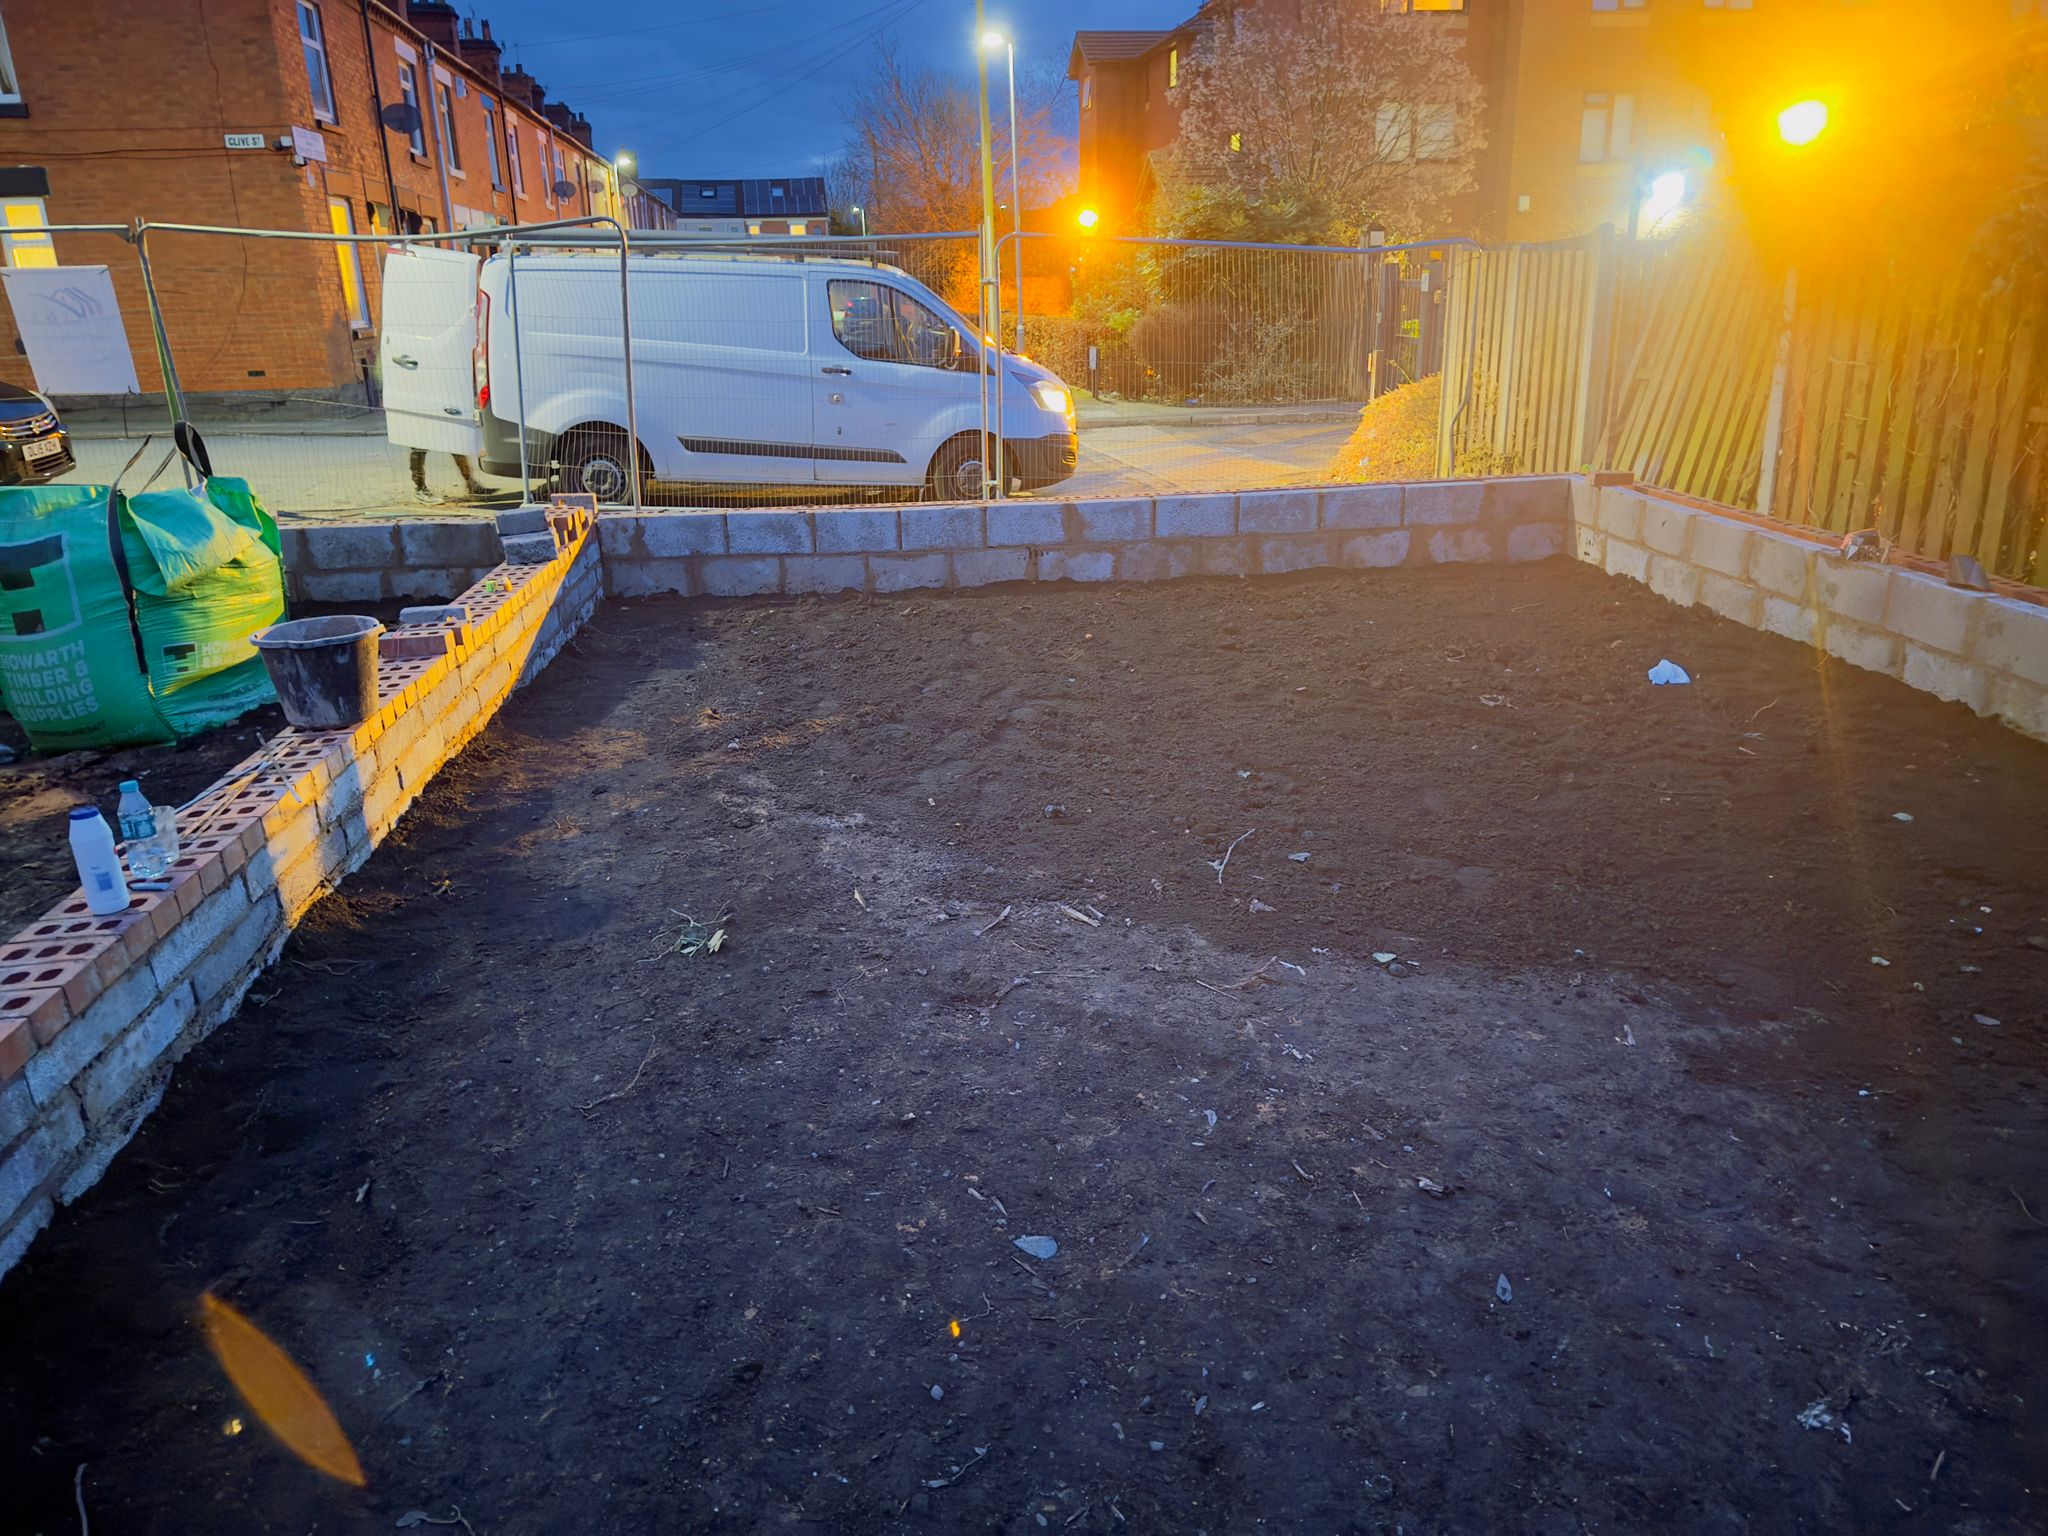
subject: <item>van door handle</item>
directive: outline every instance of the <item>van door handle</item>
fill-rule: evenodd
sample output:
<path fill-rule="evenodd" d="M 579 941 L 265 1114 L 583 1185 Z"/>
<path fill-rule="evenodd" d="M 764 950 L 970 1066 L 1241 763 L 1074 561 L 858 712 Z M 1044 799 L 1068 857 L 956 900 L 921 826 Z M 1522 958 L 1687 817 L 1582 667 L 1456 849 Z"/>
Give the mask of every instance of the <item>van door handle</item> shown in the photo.
<path fill-rule="evenodd" d="M 419 366 L 418 359 L 405 355 L 394 355 L 393 362 L 400 366 L 410 369 L 415 369 Z"/>
<path fill-rule="evenodd" d="M 822 374 L 851 377 L 853 371 L 850 367 L 835 365 L 827 365 L 821 368 Z"/>

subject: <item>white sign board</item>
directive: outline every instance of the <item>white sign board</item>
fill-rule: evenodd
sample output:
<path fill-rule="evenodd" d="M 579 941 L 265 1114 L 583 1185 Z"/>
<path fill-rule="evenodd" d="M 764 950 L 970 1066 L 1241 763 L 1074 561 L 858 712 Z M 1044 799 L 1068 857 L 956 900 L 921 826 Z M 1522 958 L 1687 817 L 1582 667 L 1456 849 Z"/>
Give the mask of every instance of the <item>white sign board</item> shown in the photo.
<path fill-rule="evenodd" d="M 293 126 L 292 137 L 295 152 L 303 159 L 311 162 L 326 163 L 328 158 L 324 137 L 319 131 Z"/>
<path fill-rule="evenodd" d="M 140 393 L 139 382 L 107 266 L 62 266 L 51 268 L 7 268 L 0 273 L 39 390 L 51 395 L 111 395 Z"/>
<path fill-rule="evenodd" d="M 261 133 L 225 133 L 224 138 L 225 147 L 232 150 L 263 150 L 266 146 L 266 136 Z"/>

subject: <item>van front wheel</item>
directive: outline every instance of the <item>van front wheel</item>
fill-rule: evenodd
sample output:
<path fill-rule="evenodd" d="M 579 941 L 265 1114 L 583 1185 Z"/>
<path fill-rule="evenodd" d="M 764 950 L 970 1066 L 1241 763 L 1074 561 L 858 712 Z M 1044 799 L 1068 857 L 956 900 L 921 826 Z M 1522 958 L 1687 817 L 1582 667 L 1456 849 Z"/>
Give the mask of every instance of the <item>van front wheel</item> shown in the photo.
<path fill-rule="evenodd" d="M 559 458 L 561 487 L 566 491 L 592 493 L 600 504 L 623 504 L 631 501 L 636 458 L 624 430 L 615 427 L 593 426 L 573 429 L 563 437 Z"/>
<path fill-rule="evenodd" d="M 985 494 L 985 475 L 984 460 L 978 444 L 979 434 L 970 433 L 957 436 L 942 445 L 933 458 L 928 477 L 930 499 L 941 501 L 979 501 Z"/>

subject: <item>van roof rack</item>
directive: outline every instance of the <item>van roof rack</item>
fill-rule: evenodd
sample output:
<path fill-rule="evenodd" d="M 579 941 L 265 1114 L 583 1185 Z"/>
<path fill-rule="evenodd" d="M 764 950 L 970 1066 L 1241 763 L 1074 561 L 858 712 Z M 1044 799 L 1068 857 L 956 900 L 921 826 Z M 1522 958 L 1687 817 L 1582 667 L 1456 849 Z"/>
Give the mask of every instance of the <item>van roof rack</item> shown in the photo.
<path fill-rule="evenodd" d="M 865 249 L 837 249 L 837 239 L 831 245 L 794 238 L 788 244 L 807 247 L 792 250 L 778 242 L 773 247 L 759 240 L 727 241 L 635 233 L 630 248 L 630 255 L 740 263 L 777 262 L 785 263 L 826 262 L 861 265 L 877 270 L 910 275 L 896 250 L 887 253 L 898 260 L 886 260 L 873 247 L 890 242 L 879 240 L 854 241 Z M 572 231 L 519 238 L 518 243 L 524 247 L 562 252 L 589 252 L 611 256 L 616 247 L 593 243 Z"/>

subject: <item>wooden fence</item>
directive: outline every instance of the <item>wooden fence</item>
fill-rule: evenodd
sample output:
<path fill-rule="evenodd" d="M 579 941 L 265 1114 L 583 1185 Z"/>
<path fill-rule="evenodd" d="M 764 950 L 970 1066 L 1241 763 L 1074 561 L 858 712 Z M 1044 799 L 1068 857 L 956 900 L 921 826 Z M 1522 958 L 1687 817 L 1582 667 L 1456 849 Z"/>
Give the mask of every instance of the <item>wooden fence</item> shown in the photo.
<path fill-rule="evenodd" d="M 1628 244 L 1605 232 L 1570 245 L 1509 247 L 1477 254 L 1452 272 L 1438 468 L 1445 473 L 1626 469 L 1646 484 L 1836 532 L 1875 526 L 1905 549 L 1939 560 L 1969 552 L 1995 573 L 2048 586 L 2048 307 L 2039 288 L 2008 280 L 1994 287 L 1983 267 L 1966 263 L 1864 272 L 1829 280 L 1765 273 L 1739 244 L 1701 239 Z"/>

